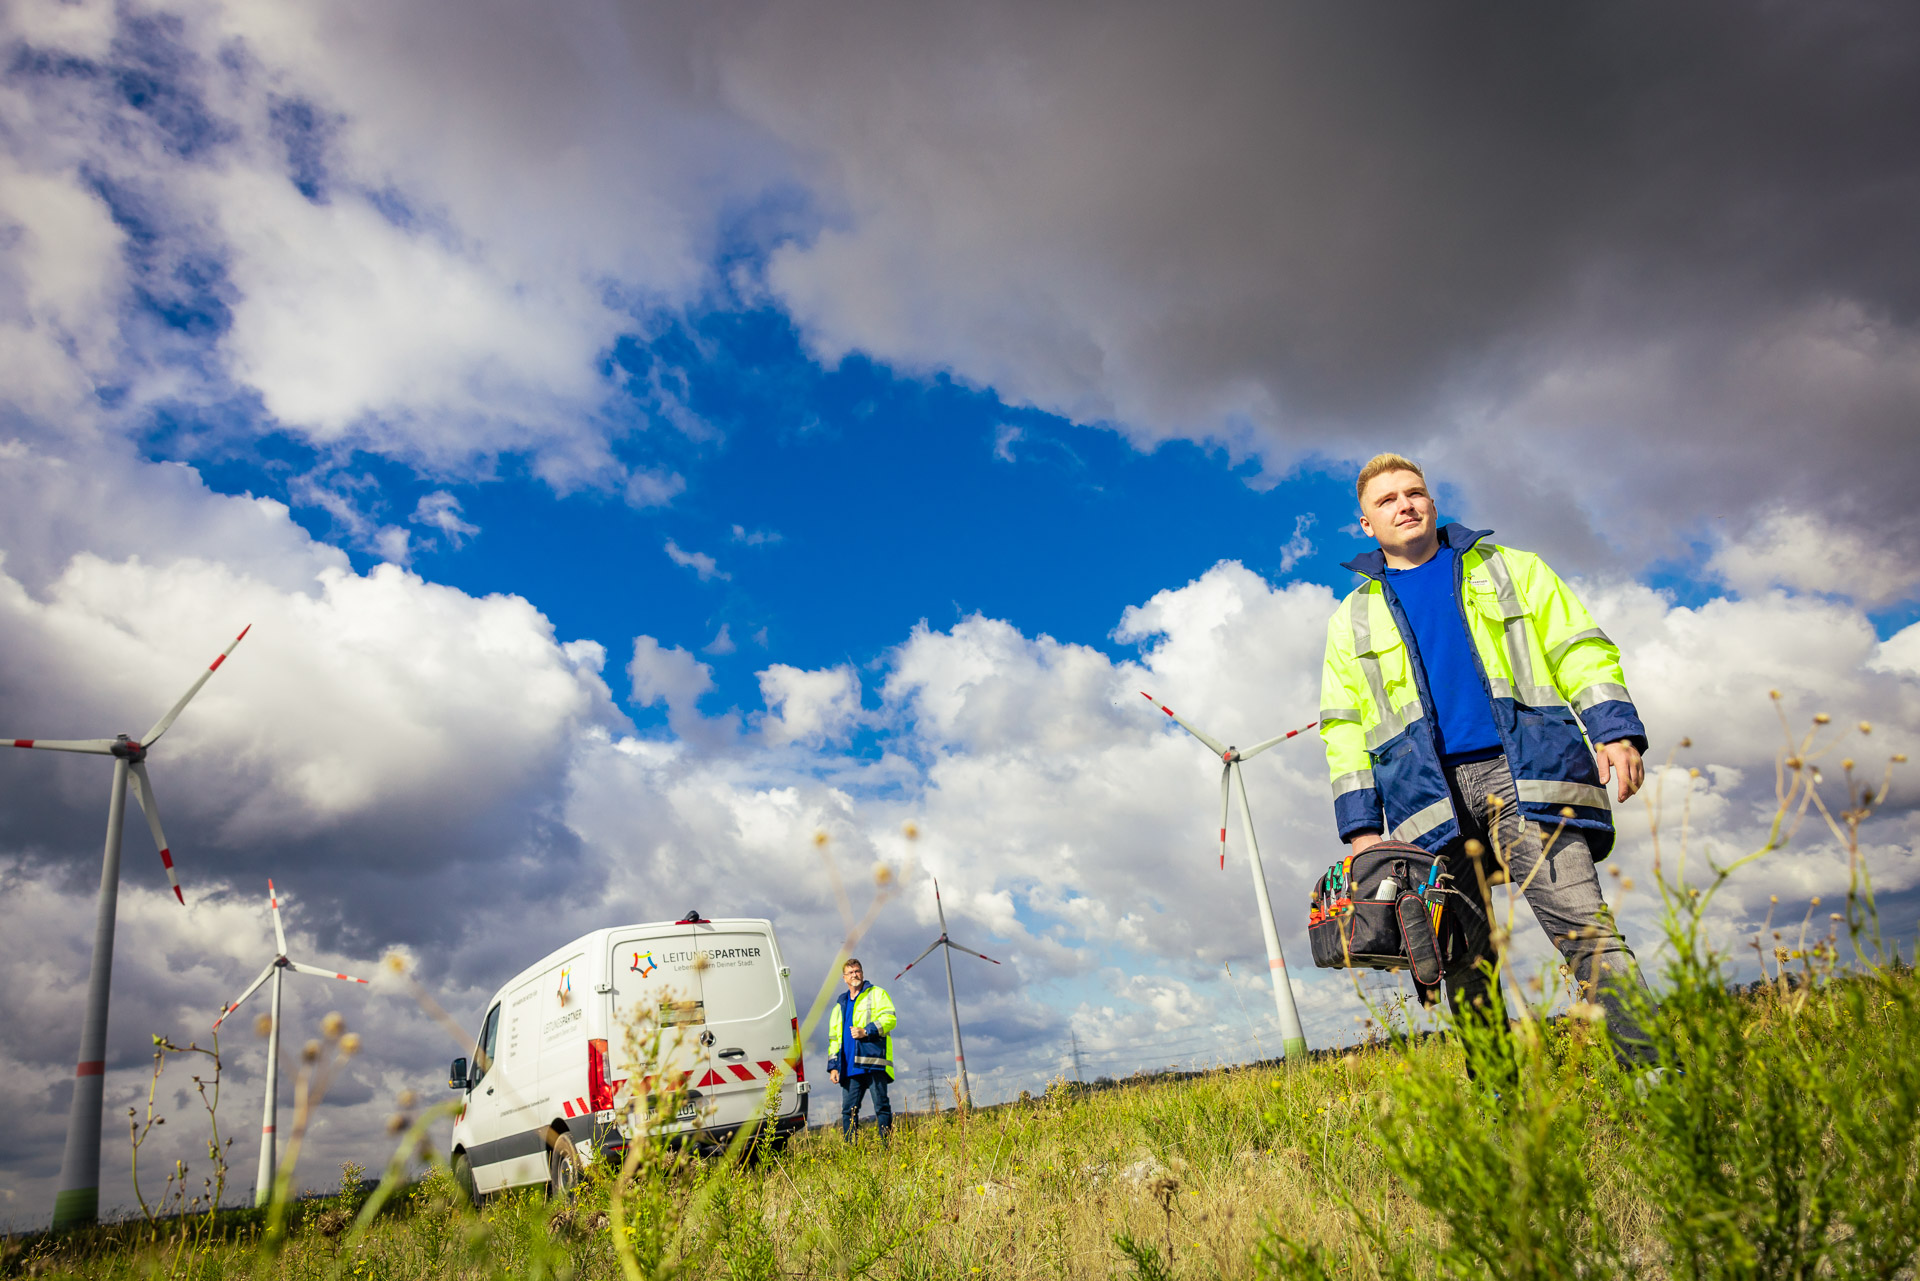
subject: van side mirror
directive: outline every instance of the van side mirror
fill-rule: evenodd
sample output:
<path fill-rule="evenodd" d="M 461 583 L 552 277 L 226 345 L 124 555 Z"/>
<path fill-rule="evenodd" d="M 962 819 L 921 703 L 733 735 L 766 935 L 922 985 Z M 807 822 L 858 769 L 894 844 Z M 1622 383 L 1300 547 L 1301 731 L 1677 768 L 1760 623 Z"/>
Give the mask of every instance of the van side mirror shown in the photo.
<path fill-rule="evenodd" d="M 462 1057 L 453 1060 L 450 1068 L 448 1084 L 450 1089 L 463 1090 L 468 1088 L 468 1062 L 466 1058 Z"/>

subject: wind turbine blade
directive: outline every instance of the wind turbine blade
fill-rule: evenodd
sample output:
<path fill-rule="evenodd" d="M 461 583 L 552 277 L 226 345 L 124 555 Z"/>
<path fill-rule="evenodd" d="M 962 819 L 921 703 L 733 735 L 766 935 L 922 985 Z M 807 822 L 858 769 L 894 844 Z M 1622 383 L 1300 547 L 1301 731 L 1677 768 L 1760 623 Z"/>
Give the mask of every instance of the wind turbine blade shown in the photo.
<path fill-rule="evenodd" d="M 949 940 L 947 945 L 952 948 L 969 954 L 997 965 L 1001 964 L 1000 962 Z"/>
<path fill-rule="evenodd" d="M 1216 740 L 1193 727 L 1164 705 L 1159 704 L 1151 695 L 1141 691 L 1143 697 L 1162 711 L 1190 734 L 1200 741 L 1218 756 L 1224 757 L 1227 749 Z"/>
<path fill-rule="evenodd" d="M 1231 764 L 1223 766 L 1221 793 L 1220 838 L 1220 870 L 1224 871 L 1224 867 L 1227 844 L 1227 829 L 1230 805 Z"/>
<path fill-rule="evenodd" d="M 947 926 L 944 917 L 944 910 L 936 877 L 934 884 L 936 895 L 936 909 L 939 916 L 943 938 L 947 932 Z"/>
<path fill-rule="evenodd" d="M 17 739 L 0 739 L 0 743 L 10 743 L 13 747 L 21 748 L 62 751 L 80 753 L 110 755 L 117 741 L 110 739 L 73 740 Z"/>
<path fill-rule="evenodd" d="M 250 986 L 237 998 L 224 1007 L 219 1017 L 214 1021 L 213 1028 L 217 1030 L 223 1020 L 237 1009 L 272 976 L 277 963 L 270 963 Z"/>
<path fill-rule="evenodd" d="M 148 772 L 143 762 L 136 761 L 130 764 L 135 783 L 135 797 L 145 816 L 177 900 L 184 906 L 184 900 L 168 844 L 163 832 Z"/>
<path fill-rule="evenodd" d="M 276 937 L 277 955 L 285 956 L 287 952 L 287 946 L 277 901 L 277 897 L 272 880 L 269 877 L 269 904 Z"/>
<path fill-rule="evenodd" d="M 1316 721 L 1300 728 L 1260 743 L 1250 748 L 1239 752 L 1240 758 L 1244 761 L 1276 745 L 1313 728 L 1318 722 Z"/>
<path fill-rule="evenodd" d="M 937 940 L 898 973 L 895 977 L 896 981 L 938 947 L 945 938 L 944 932 L 942 938 Z"/>
<path fill-rule="evenodd" d="M 171 709 L 151 728 L 141 741 L 144 746 L 151 747 L 167 730 L 177 717 L 250 630 L 250 623 L 221 654 L 212 662 Z"/>
<path fill-rule="evenodd" d="M 297 972 L 313 976 L 329 978 L 362 984 L 368 984 L 369 980 L 358 978 L 342 973 L 331 971 L 297 962 L 289 961 L 287 966 Z"/>

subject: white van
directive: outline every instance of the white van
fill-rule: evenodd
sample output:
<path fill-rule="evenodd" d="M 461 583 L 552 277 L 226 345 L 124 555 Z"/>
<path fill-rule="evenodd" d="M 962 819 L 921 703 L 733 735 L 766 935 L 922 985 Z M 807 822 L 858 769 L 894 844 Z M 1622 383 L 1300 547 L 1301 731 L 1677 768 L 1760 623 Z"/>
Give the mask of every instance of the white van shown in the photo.
<path fill-rule="evenodd" d="M 479 1193 L 544 1183 L 556 1194 L 569 1191 L 586 1163 L 603 1154 L 617 1160 L 625 1147 L 627 1084 L 639 1071 L 626 1029 L 640 1017 L 656 1018 L 668 1025 L 657 1071 L 688 1073 L 688 1104 L 667 1129 L 710 1144 L 723 1142 L 757 1113 L 772 1073 L 783 1072 L 777 1114 L 766 1121 L 769 1137 L 782 1137 L 806 1126 L 808 1092 L 803 1059 L 786 1066 L 796 1047 L 798 1023 L 794 993 L 769 920 L 700 918 L 695 912 L 677 922 L 599 929 L 557 950 L 513 979 L 491 999 L 471 1059 L 454 1059 L 448 1084 L 467 1096 L 452 1136 L 451 1163 L 457 1178 Z"/>

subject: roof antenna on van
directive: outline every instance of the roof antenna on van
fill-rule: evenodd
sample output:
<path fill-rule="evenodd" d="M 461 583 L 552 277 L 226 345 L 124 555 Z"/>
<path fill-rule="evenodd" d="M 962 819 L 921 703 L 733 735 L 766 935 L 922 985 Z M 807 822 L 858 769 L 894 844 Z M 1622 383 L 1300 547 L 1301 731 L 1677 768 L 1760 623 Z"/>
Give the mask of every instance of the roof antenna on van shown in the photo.
<path fill-rule="evenodd" d="M 696 924 L 711 923 L 705 918 L 701 917 L 697 909 L 692 909 L 677 923 L 688 924 Z"/>

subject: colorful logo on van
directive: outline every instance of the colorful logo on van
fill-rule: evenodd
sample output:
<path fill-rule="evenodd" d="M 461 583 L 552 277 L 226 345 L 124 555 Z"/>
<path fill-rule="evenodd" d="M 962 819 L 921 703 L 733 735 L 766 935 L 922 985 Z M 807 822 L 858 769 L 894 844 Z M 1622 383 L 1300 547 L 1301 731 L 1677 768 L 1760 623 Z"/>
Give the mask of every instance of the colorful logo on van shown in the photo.
<path fill-rule="evenodd" d="M 649 975 L 659 967 L 651 950 L 643 953 L 635 951 L 630 971 L 640 973 L 643 977 Z"/>
<path fill-rule="evenodd" d="M 563 1006 L 568 1002 L 572 991 L 571 974 L 571 968 L 562 968 L 560 972 L 559 987 L 556 994 L 558 1003 Z"/>

